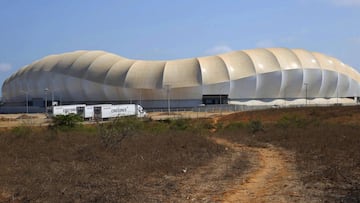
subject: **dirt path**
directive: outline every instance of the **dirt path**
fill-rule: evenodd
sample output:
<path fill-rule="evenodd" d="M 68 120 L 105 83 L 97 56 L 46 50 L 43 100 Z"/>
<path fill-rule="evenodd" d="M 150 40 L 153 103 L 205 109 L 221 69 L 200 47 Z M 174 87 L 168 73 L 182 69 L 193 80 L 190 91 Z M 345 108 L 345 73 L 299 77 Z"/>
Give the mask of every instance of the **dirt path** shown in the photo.
<path fill-rule="evenodd" d="M 218 143 L 227 146 L 237 151 L 246 151 L 255 155 L 255 159 L 251 160 L 253 167 L 248 171 L 244 182 L 225 192 L 223 199 L 223 202 L 311 202 L 311 200 L 306 198 L 306 193 L 303 186 L 299 180 L 293 164 L 293 158 L 290 153 L 274 147 L 270 145 L 264 148 L 251 147 L 247 147 L 231 143 L 225 140 L 219 139 L 214 139 Z"/>
<path fill-rule="evenodd" d="M 227 148 L 231 152 L 226 155 L 217 158 L 207 165 L 189 173 L 186 179 L 182 182 L 178 192 L 174 197 L 170 198 L 170 201 L 177 202 L 181 202 L 180 200 L 192 202 L 292 202 L 317 202 L 307 195 L 308 193 L 299 180 L 293 164 L 293 156 L 289 153 L 270 145 L 263 148 L 253 147 L 249 147 L 233 143 L 221 138 L 210 138 L 215 142 Z M 228 174 L 236 172 L 233 167 L 237 165 L 238 168 L 240 160 L 250 160 L 250 163 L 243 163 L 249 166 L 237 170 L 242 172 L 238 174 Z"/>
<path fill-rule="evenodd" d="M 229 174 L 233 172 L 233 166 L 238 164 L 236 162 L 240 160 L 247 160 L 247 155 L 241 151 L 232 151 L 234 152 L 228 153 L 224 156 L 217 157 L 213 161 L 206 165 L 196 169 L 195 171 L 187 171 L 187 178 L 181 182 L 180 187 L 179 193 L 172 198 L 170 198 L 170 202 L 182 202 L 185 200 L 192 202 L 221 202 L 224 190 L 230 186 L 229 182 L 230 183 L 233 178 L 240 179 L 242 175 L 238 176 L 233 177 L 233 174 Z M 226 148 L 228 150 L 232 150 L 230 149 Z"/>

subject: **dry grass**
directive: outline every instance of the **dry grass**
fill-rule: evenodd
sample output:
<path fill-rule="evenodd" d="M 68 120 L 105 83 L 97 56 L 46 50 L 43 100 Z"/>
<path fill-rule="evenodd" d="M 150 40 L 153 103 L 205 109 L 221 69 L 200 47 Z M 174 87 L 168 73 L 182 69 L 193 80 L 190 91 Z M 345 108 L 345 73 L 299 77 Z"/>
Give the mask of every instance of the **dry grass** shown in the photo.
<path fill-rule="evenodd" d="M 181 202 L 183 196 L 179 195 L 180 199 L 172 198 L 174 194 L 179 193 L 187 177 L 182 170 L 195 171 L 220 156 L 230 155 L 224 148 L 211 142 L 206 137 L 215 126 L 217 130 L 215 135 L 250 146 L 264 147 L 269 143 L 295 153 L 297 166 L 302 182 L 310 189 L 314 191 L 312 195 L 321 195 L 322 200 L 332 202 L 360 202 L 360 196 L 360 107 L 333 107 L 328 108 L 276 109 L 261 111 L 237 113 L 221 117 L 215 125 L 209 120 L 192 120 L 188 119 L 155 121 L 145 121 L 138 125 L 134 133 L 117 143 L 117 147 L 108 147 L 103 143 L 98 125 L 91 125 L 65 131 L 59 131 L 25 125 L 12 128 L 4 128 L 0 130 L 0 202 L 13 200 L 47 202 L 154 202 L 174 200 Z M 247 169 L 247 160 L 235 160 L 226 172 L 216 179 L 230 181 Z M 218 194 L 227 188 L 219 188 Z M 244 155 L 242 159 L 252 159 Z"/>
<path fill-rule="evenodd" d="M 42 128 L 31 128 L 24 126 L 9 131 L 4 129 L 0 135 L 0 193 L 8 194 L 5 200 L 11 200 L 47 202 L 66 202 L 71 201 L 89 202 L 93 201 L 108 202 L 148 202 L 152 198 L 150 194 L 155 193 L 165 196 L 176 189 L 176 180 L 166 180 L 163 176 L 182 176 L 182 169 L 186 168 L 190 170 L 204 164 L 213 158 L 226 152 L 225 150 L 199 134 L 189 134 L 188 131 L 176 130 L 169 131 L 165 129 L 161 132 L 149 134 L 142 130 L 137 131 L 134 136 L 129 136 L 121 142 L 119 147 L 109 149 L 103 144 L 96 128 L 91 126 L 84 127 L 80 129 L 62 132 L 57 132 Z M 150 126 L 162 125 L 158 128 L 164 128 L 162 123 L 148 122 Z"/>

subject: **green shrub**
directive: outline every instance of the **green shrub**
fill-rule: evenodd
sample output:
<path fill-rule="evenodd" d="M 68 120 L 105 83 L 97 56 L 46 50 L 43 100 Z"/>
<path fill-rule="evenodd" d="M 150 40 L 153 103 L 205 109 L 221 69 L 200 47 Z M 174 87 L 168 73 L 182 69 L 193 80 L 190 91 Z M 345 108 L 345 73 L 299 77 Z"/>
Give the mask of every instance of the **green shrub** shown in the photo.
<path fill-rule="evenodd" d="M 23 125 L 19 125 L 21 126 L 17 126 L 11 129 L 11 134 L 15 136 L 16 137 L 24 137 L 30 134 L 31 134 L 32 130 L 31 127 Z"/>
<path fill-rule="evenodd" d="M 260 131 L 264 131 L 264 129 L 261 121 L 259 120 L 251 120 L 248 125 L 249 128 L 251 133 L 254 134 Z"/>
<path fill-rule="evenodd" d="M 213 124 L 209 121 L 204 119 L 197 119 L 180 118 L 178 119 L 169 119 L 154 121 L 144 122 L 147 128 L 145 129 L 151 133 L 158 134 L 170 131 L 187 131 L 194 134 L 201 134 L 204 132 L 214 128 Z"/>
<path fill-rule="evenodd" d="M 190 126 L 190 125 L 192 121 L 189 119 L 184 119 L 180 118 L 182 119 L 177 119 L 171 120 L 170 125 L 170 129 L 173 130 L 178 130 L 180 131 L 185 130 L 191 127 Z"/>
<path fill-rule="evenodd" d="M 214 126 L 211 122 L 207 121 L 204 121 L 202 124 L 202 128 L 208 130 L 210 130 L 214 128 Z M 222 128 L 222 123 L 216 123 L 216 128 L 219 129 L 217 128 Z"/>
<path fill-rule="evenodd" d="M 144 124 L 146 126 L 146 130 L 151 133 L 154 134 L 160 134 L 168 131 L 169 129 L 169 124 L 163 120 L 153 121 L 155 120 L 147 120 L 149 121 L 145 121 Z"/>
<path fill-rule="evenodd" d="M 193 119 L 191 123 L 190 121 L 186 130 L 190 132 L 191 134 L 196 135 L 208 135 L 209 131 L 213 130 L 214 128 L 217 129 L 219 129 L 211 122 L 213 121 L 202 119 Z"/>
<path fill-rule="evenodd" d="M 53 127 L 68 128 L 73 128 L 76 126 L 83 120 L 82 117 L 76 114 L 69 114 L 67 115 L 58 115 L 52 118 L 52 123 Z"/>
<path fill-rule="evenodd" d="M 223 128 L 227 130 L 233 130 L 231 131 L 236 130 L 242 129 L 246 127 L 245 123 L 241 122 L 234 122 L 230 123 Z"/>
<path fill-rule="evenodd" d="M 307 119 L 301 117 L 297 115 L 285 115 L 277 121 L 276 125 L 281 128 L 285 128 L 285 129 L 290 127 L 303 128 L 307 126 L 311 121 Z"/>

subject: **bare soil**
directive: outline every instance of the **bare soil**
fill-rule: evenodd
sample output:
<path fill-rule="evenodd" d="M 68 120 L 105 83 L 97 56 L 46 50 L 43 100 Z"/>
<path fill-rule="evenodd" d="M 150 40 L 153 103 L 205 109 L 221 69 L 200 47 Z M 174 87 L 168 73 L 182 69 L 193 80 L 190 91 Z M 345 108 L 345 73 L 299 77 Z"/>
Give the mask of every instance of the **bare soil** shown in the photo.
<path fill-rule="evenodd" d="M 243 181 L 234 185 L 232 189 L 228 189 L 225 193 L 223 200 L 225 202 L 315 202 L 314 198 L 309 200 L 306 196 L 307 192 L 299 179 L 297 172 L 295 169 L 294 160 L 290 153 L 287 153 L 283 150 L 270 145 L 262 148 L 258 147 L 248 147 L 237 144 L 234 144 L 228 141 L 217 139 L 217 142 L 225 144 L 230 147 L 239 151 L 244 151 L 248 153 L 252 153 L 254 157 L 252 160 L 252 167 L 247 172 L 243 178 Z"/>

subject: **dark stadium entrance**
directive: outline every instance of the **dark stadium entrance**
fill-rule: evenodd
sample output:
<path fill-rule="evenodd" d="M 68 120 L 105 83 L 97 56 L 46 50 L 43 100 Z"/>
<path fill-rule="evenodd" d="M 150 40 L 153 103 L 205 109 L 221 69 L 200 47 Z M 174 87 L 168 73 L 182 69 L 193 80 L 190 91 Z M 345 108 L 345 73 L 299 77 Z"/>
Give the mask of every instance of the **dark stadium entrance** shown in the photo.
<path fill-rule="evenodd" d="M 228 102 L 228 95 L 204 95 L 203 94 L 202 99 L 203 104 L 207 105 L 216 104 L 227 104 Z"/>

